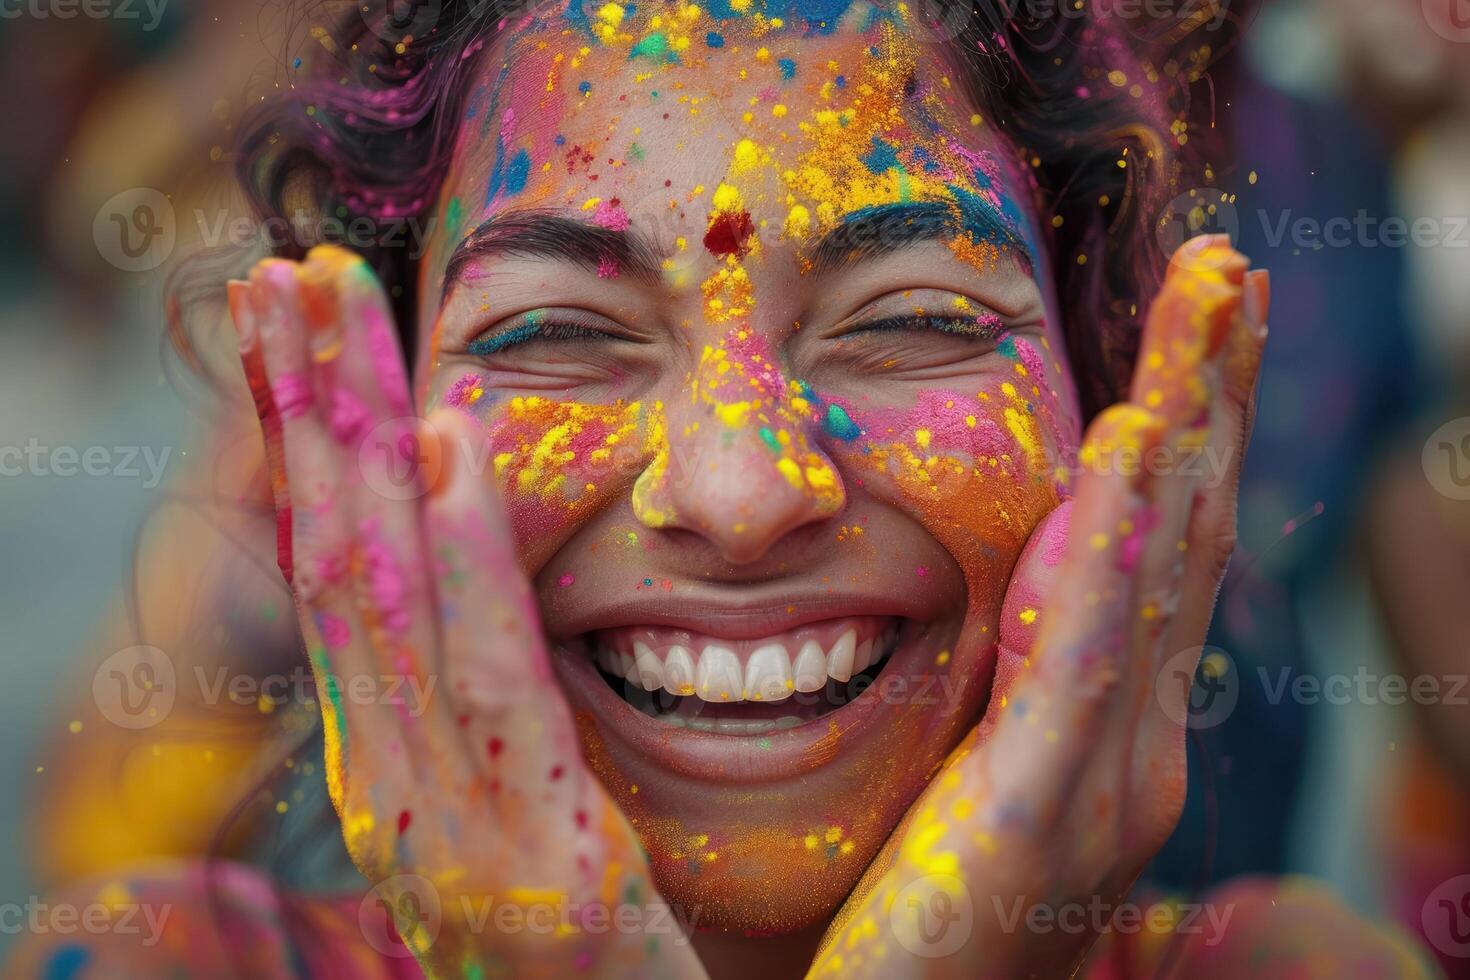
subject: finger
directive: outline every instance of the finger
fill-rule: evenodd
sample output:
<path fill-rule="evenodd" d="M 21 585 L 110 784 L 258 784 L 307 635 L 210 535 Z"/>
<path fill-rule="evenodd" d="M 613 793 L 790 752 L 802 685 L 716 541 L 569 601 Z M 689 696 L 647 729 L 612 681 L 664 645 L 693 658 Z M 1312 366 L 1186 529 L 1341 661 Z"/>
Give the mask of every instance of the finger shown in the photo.
<path fill-rule="evenodd" d="M 1231 333 L 1222 357 L 1222 386 L 1211 424 L 1211 438 L 1205 454 L 1205 478 L 1187 531 L 1186 576 L 1188 581 L 1213 582 L 1214 587 L 1185 590 L 1176 622 L 1175 633 L 1183 639 L 1175 646 L 1189 647 L 1199 642 L 1189 638 L 1197 636 L 1202 640 L 1211 619 L 1220 584 L 1235 547 L 1237 506 L 1240 476 L 1253 429 L 1260 370 L 1266 340 L 1270 293 L 1269 273 L 1261 269 L 1247 274 L 1239 323 Z"/>
<path fill-rule="evenodd" d="M 571 714 L 552 670 L 531 587 L 518 566 L 514 538 L 496 489 L 474 475 L 467 462 L 485 436 L 459 414 L 448 410 L 434 413 L 430 420 L 441 441 L 441 477 L 427 505 L 427 520 L 433 548 L 440 561 L 437 576 L 446 676 L 474 757 L 479 760 L 491 806 L 503 821 L 525 827 L 527 820 L 546 822 L 546 827 L 526 829 L 539 837 L 556 824 L 581 827 L 600 789 L 585 768 Z"/>
<path fill-rule="evenodd" d="M 1014 685 L 984 752 L 976 755 L 974 765 L 984 768 L 977 778 L 1006 809 L 997 833 L 1011 828 L 1034 834 L 1057 816 L 1104 720 L 1110 697 L 1122 674 L 1126 616 L 1132 593 L 1128 569 L 1132 530 L 1145 501 L 1138 491 L 1138 470 L 1119 461 L 1146 451 L 1162 436 L 1162 422 L 1156 414 L 1126 403 L 1106 410 L 1090 426 L 1080 458 L 1084 467 L 1068 520 L 1070 525 L 1065 554 L 1054 573 L 1056 586 L 1039 623 L 1029 663 Z"/>
<path fill-rule="evenodd" d="M 346 577 L 350 543 L 344 511 L 336 494 L 341 481 L 339 454 L 325 431 L 308 373 L 307 339 L 299 307 L 294 264 L 268 259 L 251 271 L 248 308 L 241 302 L 239 315 L 252 324 L 279 431 L 281 471 L 272 475 L 280 525 L 289 531 L 289 559 L 285 564 L 316 683 L 327 745 L 328 784 L 334 801 L 344 806 L 348 768 L 363 770 L 381 755 L 372 749 L 392 734 L 392 720 L 376 717 L 353 697 L 355 678 L 373 671 L 372 657 L 362 640 L 365 634 Z"/>
<path fill-rule="evenodd" d="M 452 738 L 452 728 L 434 725 L 449 715 L 433 698 L 437 666 L 437 623 L 419 514 L 421 488 L 418 475 L 417 420 L 411 417 L 406 375 L 386 298 L 366 262 L 344 249 L 327 246 L 313 249 L 298 275 L 302 305 L 311 339 L 314 390 L 342 468 L 340 493 L 343 509 L 349 512 L 354 549 L 350 581 L 375 664 L 373 679 L 378 694 L 397 714 L 411 754 L 426 766 L 442 759 L 442 754 L 424 751 L 436 730 L 441 738 Z"/>
<path fill-rule="evenodd" d="M 1061 800 L 1078 772 L 1108 744 L 1116 758 L 1127 759 L 1127 741 L 1142 709 L 1137 678 L 1147 668 L 1138 635 L 1157 628 L 1146 620 L 1159 617 L 1177 591 L 1177 555 L 1168 551 L 1181 539 L 1193 491 L 1188 482 L 1168 473 L 1155 477 L 1143 465 L 1162 448 L 1165 460 L 1177 458 L 1181 446 L 1200 437 L 1213 397 L 1212 368 L 1238 303 L 1245 262 L 1224 240 L 1209 239 L 1185 245 L 1173 261 L 1164 287 L 1150 312 L 1130 403 L 1108 411 L 1091 428 L 1081 457 L 1087 469 L 1079 483 L 1070 547 L 1063 568 L 1054 612 L 1049 610 L 1036 655 L 1038 669 L 1018 686 L 1018 712 L 997 725 L 995 760 L 1025 758 L 1025 765 L 1001 767 L 1011 793 L 1036 792 L 1036 799 Z"/>

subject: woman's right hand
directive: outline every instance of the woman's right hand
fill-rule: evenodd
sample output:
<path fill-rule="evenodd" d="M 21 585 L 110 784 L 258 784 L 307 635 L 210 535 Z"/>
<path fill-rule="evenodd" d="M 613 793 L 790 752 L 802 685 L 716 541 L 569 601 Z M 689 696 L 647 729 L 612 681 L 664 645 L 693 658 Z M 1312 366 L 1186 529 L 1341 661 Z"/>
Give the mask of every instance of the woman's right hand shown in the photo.
<path fill-rule="evenodd" d="M 230 283 L 230 303 L 246 373 L 264 432 L 278 524 L 279 564 L 293 592 L 325 723 L 328 785 L 352 860 L 374 886 L 359 917 L 366 939 L 384 953 L 415 956 L 430 976 L 703 976 L 703 970 L 673 915 L 656 891 L 636 835 L 583 760 L 573 719 L 554 678 L 530 586 L 517 564 L 514 542 L 496 492 L 464 467 L 470 441 L 486 438 L 453 413 L 438 413 L 427 426 L 416 418 L 391 313 L 378 281 L 366 264 L 344 249 L 315 248 L 303 263 L 272 259 L 256 265 L 248 281 Z"/>

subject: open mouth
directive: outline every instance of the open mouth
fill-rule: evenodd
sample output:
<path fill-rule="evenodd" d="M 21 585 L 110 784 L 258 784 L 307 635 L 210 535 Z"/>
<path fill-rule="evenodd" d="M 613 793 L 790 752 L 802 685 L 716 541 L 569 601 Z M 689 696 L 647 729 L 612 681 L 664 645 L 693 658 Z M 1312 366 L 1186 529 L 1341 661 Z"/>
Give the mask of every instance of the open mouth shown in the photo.
<path fill-rule="evenodd" d="M 688 630 L 656 626 L 621 627 L 583 634 L 585 647 L 603 680 L 626 702 L 644 715 L 671 726 L 720 734 L 749 736 L 796 727 L 842 708 L 869 687 L 910 632 L 908 620 L 892 616 L 854 616 L 815 622 L 773 635 L 739 640 L 711 636 Z"/>

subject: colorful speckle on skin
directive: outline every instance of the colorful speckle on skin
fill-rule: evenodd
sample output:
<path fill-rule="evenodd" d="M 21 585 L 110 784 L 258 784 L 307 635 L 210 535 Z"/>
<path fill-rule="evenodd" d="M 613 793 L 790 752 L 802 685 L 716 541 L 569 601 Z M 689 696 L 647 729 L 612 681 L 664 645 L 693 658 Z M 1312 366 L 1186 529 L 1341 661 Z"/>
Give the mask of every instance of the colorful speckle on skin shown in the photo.
<path fill-rule="evenodd" d="M 828 404 L 824 424 L 825 431 L 830 435 L 845 442 L 850 442 L 858 438 L 861 434 L 861 429 L 853 421 L 843 407 L 835 403 Z"/>
<path fill-rule="evenodd" d="M 558 586 L 564 588 L 569 587 L 575 583 L 575 576 L 571 573 L 563 573 L 558 579 Z"/>

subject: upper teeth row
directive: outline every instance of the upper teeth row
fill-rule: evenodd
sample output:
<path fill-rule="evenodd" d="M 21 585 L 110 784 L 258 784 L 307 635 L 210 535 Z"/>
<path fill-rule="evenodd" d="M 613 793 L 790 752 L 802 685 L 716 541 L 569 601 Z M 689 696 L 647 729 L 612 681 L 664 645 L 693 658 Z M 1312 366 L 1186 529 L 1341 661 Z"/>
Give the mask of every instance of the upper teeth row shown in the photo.
<path fill-rule="evenodd" d="M 812 692 L 824 687 L 829 677 L 844 683 L 882 658 L 892 649 L 896 628 L 891 626 L 878 636 L 858 643 L 855 630 L 847 629 L 826 653 L 814 639 L 805 642 L 793 658 L 780 640 L 761 644 L 750 655 L 743 671 L 738 657 L 730 647 L 711 642 L 696 653 L 686 646 L 672 645 L 662 659 L 645 642 L 634 641 L 632 654 L 602 648 L 597 651 L 597 664 L 607 673 L 622 677 L 650 692 L 661 688 L 675 695 L 693 695 L 710 702 L 759 701 L 781 701 L 795 692 Z"/>

